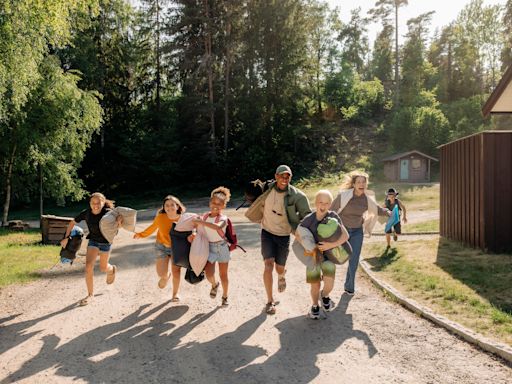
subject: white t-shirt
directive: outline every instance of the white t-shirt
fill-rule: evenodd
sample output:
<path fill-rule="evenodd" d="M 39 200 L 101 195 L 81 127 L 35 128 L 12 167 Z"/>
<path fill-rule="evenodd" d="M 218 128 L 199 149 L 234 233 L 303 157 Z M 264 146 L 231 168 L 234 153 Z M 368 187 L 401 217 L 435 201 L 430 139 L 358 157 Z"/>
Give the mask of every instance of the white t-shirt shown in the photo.
<path fill-rule="evenodd" d="M 205 231 L 209 242 L 216 242 L 224 240 L 215 229 L 212 229 L 206 226 L 204 226 Z M 208 216 L 206 219 L 206 222 L 213 223 L 215 223 L 216 218 Z M 226 225 L 221 229 L 225 235 L 227 226 L 227 222 Z"/>

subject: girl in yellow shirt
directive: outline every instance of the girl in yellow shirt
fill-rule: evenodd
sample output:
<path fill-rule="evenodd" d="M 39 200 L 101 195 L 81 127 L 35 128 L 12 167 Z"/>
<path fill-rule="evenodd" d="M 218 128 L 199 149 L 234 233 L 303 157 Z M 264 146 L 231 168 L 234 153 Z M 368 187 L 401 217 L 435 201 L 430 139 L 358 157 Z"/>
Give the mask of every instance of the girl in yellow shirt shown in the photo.
<path fill-rule="evenodd" d="M 185 212 L 186 208 L 176 196 L 169 195 L 164 198 L 162 207 L 154 219 L 152 224 L 143 231 L 134 234 L 134 239 L 144 238 L 149 236 L 156 230 L 158 230 L 155 244 L 156 264 L 156 268 L 159 278 L 158 287 L 162 289 L 165 288 L 170 277 L 168 272 L 169 266 L 169 262 L 172 261 L 172 254 L 170 232 L 172 225 L 178 221 L 181 214 Z M 171 301 L 175 302 L 179 301 L 178 293 L 180 281 L 180 267 L 171 262 L 173 282 L 172 297 Z"/>

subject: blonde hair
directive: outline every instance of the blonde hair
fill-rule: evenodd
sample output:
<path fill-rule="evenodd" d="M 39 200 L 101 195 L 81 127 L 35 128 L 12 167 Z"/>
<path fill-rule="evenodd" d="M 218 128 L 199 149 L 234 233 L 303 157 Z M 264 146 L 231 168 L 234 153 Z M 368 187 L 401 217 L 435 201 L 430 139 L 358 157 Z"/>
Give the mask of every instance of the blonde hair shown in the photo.
<path fill-rule="evenodd" d="M 368 185 L 369 181 L 369 176 L 366 172 L 359 170 L 354 170 L 347 174 L 345 174 L 343 183 L 341 185 L 341 189 L 353 189 L 357 178 L 360 177 L 364 177 Z"/>
<path fill-rule="evenodd" d="M 161 211 L 160 209 L 159 213 L 165 213 L 165 203 L 169 200 L 173 201 L 178 207 L 177 212 L 179 214 L 184 213 L 186 210 L 186 208 L 184 204 L 176 197 L 172 195 L 167 195 L 164 199 L 163 201 Z"/>
<path fill-rule="evenodd" d="M 211 192 L 211 194 L 210 199 L 214 198 L 218 198 L 218 199 L 223 201 L 225 206 L 229 201 L 231 196 L 231 193 L 229 189 L 225 187 L 221 186 L 216 188 Z"/>
<path fill-rule="evenodd" d="M 106 199 L 105 195 L 99 192 L 95 192 L 91 194 L 89 200 L 90 201 L 94 198 L 98 198 L 100 201 L 102 205 L 102 207 L 105 206 L 108 208 L 113 209 L 115 201 Z"/>
<path fill-rule="evenodd" d="M 332 194 L 329 190 L 323 189 L 324 190 L 319 190 L 315 195 L 315 204 L 319 196 L 325 196 L 329 198 L 331 204 L 333 200 L 333 196 Z"/>

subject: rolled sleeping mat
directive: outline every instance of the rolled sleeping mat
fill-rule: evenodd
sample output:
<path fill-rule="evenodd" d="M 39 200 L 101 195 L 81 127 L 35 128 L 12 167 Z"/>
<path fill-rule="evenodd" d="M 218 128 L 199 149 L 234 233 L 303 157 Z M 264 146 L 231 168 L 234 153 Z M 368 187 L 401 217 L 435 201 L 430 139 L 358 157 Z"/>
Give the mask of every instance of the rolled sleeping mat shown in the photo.
<path fill-rule="evenodd" d="M 117 219 L 118 215 L 121 215 L 123 219 L 121 225 L 122 228 L 128 231 L 135 232 L 136 219 L 137 211 L 133 209 L 125 207 L 116 207 L 105 214 L 101 219 L 99 224 L 100 230 L 104 238 L 111 244 L 118 232 L 119 227 L 117 223 Z"/>
<path fill-rule="evenodd" d="M 298 235 L 295 239 L 292 245 L 292 250 L 299 261 L 305 265 L 306 267 L 311 268 L 316 264 L 316 243 L 313 235 L 310 230 L 300 225 L 297 228 Z M 298 240 L 300 237 L 300 241 Z"/>

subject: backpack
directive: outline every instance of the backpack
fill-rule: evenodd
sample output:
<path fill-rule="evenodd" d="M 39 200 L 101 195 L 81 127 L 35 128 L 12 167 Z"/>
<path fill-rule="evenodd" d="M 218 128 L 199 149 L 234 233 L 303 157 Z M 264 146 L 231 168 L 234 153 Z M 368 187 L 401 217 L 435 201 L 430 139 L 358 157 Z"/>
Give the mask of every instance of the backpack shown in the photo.
<path fill-rule="evenodd" d="M 247 203 L 249 203 L 249 206 L 261 195 L 267 190 L 269 189 L 270 184 L 274 182 L 274 179 L 263 181 L 259 179 L 251 181 L 247 183 L 244 189 L 244 200 L 240 206 L 235 209 L 237 210 L 242 207 Z"/>
<path fill-rule="evenodd" d="M 224 234 L 223 230 L 220 228 L 217 229 L 217 233 L 228 243 L 230 252 L 235 250 L 238 246 L 245 254 L 246 250 L 238 244 L 237 236 L 233 225 L 231 221 L 228 217 L 224 216 L 227 222 L 226 233 Z M 210 213 L 206 213 L 203 217 L 203 221 L 206 221 Z M 215 224 L 220 220 L 220 215 L 216 217 Z"/>

